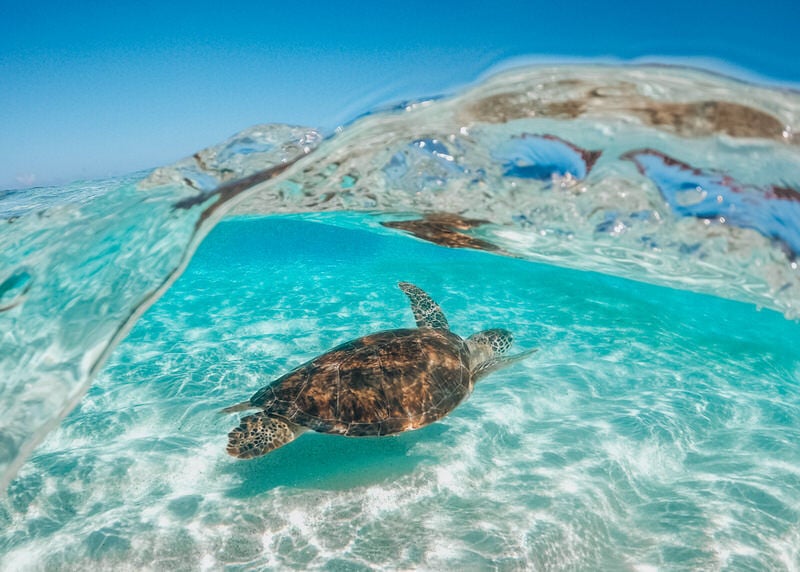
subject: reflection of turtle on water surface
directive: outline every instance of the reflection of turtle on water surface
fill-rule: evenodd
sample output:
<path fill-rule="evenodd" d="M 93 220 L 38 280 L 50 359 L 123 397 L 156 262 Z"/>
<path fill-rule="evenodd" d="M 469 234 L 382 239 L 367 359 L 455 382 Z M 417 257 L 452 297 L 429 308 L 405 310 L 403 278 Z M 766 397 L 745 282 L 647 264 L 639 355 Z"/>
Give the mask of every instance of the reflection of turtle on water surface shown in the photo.
<path fill-rule="evenodd" d="M 258 391 L 249 400 L 225 409 L 224 414 L 258 407 L 261 411 L 241 419 L 240 425 L 229 433 L 228 452 L 235 457 L 248 458 L 260 456 L 288 443 L 307 430 L 350 436 L 382 436 L 422 427 L 445 416 L 470 394 L 477 380 L 536 351 L 531 350 L 512 356 L 503 356 L 512 344 L 512 333 L 503 329 L 492 329 L 480 332 L 464 340 L 449 330 L 448 322 L 437 304 L 421 288 L 402 282 L 398 285 L 409 298 L 418 328 L 389 330 L 370 335 L 345 343 L 297 368 Z"/>

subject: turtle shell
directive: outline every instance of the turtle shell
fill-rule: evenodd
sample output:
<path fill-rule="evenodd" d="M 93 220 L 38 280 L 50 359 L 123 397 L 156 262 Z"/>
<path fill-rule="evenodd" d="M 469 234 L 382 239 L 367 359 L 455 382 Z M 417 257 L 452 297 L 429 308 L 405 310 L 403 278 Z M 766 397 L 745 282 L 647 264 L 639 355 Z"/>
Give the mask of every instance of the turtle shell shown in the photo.
<path fill-rule="evenodd" d="M 375 333 L 341 345 L 288 373 L 262 389 L 251 398 L 250 403 L 272 414 L 319 432 L 352 436 L 385 435 L 421 427 L 437 420 L 449 413 L 470 393 L 473 384 L 468 364 L 467 346 L 463 340 L 448 330 L 420 329 L 400 329 Z"/>

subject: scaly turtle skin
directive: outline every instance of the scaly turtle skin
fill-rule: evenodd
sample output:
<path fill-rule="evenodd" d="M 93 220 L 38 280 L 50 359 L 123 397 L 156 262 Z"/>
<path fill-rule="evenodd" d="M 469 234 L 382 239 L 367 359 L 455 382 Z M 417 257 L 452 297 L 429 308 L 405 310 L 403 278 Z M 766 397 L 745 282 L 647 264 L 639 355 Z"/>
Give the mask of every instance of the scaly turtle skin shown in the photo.
<path fill-rule="evenodd" d="M 502 357 L 511 345 L 513 337 L 507 330 L 495 329 L 478 333 L 465 340 L 450 331 L 446 318 L 437 305 L 424 291 L 409 283 L 399 283 L 409 299 L 419 328 L 390 330 L 373 334 L 345 343 L 291 371 L 260 390 L 247 401 L 225 409 L 225 413 L 257 408 L 262 411 L 243 418 L 240 425 L 229 433 L 228 453 L 239 458 L 251 458 L 265 454 L 289 442 L 307 430 L 350 436 L 382 436 L 422 427 L 444 417 L 471 393 L 477 380 L 494 370 L 514 362 L 537 350 L 530 350 L 511 357 Z"/>

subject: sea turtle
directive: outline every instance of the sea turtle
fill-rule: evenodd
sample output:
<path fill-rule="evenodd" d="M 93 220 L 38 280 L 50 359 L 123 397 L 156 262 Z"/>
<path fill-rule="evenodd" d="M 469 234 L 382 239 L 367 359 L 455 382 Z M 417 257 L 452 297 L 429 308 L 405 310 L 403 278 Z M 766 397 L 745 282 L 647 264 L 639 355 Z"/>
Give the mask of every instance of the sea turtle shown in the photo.
<path fill-rule="evenodd" d="M 240 425 L 230 432 L 227 453 L 240 458 L 251 458 L 263 455 L 288 443 L 307 430 L 349 436 L 383 436 L 423 427 L 447 415 L 471 393 L 477 380 L 536 351 L 532 349 L 513 356 L 504 356 L 512 343 L 513 335 L 505 329 L 490 329 L 475 334 L 465 340 L 450 331 L 447 320 L 437 304 L 424 291 L 410 283 L 400 282 L 399 286 L 409 299 L 418 328 L 395 329 L 372 334 L 343 344 L 289 372 L 258 391 L 249 400 L 224 409 L 222 414 L 257 408 L 262 410 L 242 418 Z"/>

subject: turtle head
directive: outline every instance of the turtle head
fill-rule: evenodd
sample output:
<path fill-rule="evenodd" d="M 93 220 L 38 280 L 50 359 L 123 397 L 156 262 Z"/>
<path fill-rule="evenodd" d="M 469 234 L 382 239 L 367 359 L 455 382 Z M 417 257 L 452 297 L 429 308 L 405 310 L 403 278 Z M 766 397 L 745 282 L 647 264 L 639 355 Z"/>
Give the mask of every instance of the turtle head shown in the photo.
<path fill-rule="evenodd" d="M 504 355 L 508 350 L 513 342 L 513 335 L 510 331 L 503 329 L 497 328 L 482 331 L 469 337 L 466 341 L 469 352 L 469 362 L 471 371 L 475 372 L 483 365 L 492 360 Z"/>
<path fill-rule="evenodd" d="M 513 335 L 506 329 L 490 329 L 475 334 L 466 340 L 469 354 L 469 365 L 473 378 L 473 382 L 501 368 L 507 367 L 537 352 L 538 348 L 532 348 L 511 356 L 505 356 L 513 341 Z"/>

